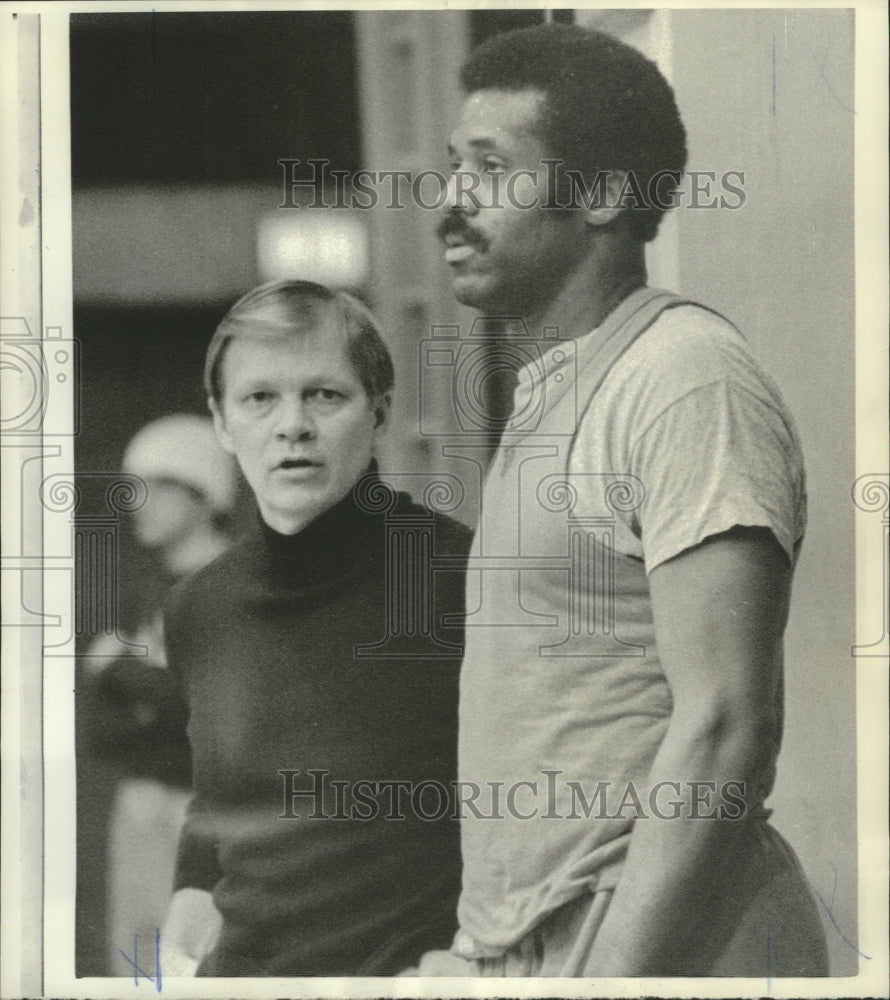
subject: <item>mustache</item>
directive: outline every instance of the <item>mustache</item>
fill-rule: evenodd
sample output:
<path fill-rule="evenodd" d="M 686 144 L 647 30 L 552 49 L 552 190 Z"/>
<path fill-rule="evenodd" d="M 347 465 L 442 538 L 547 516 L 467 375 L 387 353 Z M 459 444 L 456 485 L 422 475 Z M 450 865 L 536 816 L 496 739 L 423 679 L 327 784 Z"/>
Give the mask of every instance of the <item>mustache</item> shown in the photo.
<path fill-rule="evenodd" d="M 469 227 L 466 222 L 465 216 L 457 211 L 445 217 L 436 229 L 436 235 L 441 241 L 450 236 L 458 236 L 464 242 L 479 249 L 485 249 L 488 244 L 487 238 L 481 233 Z"/>

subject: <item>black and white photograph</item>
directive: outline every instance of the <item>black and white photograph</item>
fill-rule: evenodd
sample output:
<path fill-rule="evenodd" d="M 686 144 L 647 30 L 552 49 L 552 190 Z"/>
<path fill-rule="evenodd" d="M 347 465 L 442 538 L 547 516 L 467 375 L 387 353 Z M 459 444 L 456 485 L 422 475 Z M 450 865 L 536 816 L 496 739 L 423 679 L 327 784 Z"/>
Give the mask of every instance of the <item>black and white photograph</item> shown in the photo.
<path fill-rule="evenodd" d="M 22 3 L 0 12 L 3 116 L 0 235 L 3 672 L 3 997 L 884 996 L 888 994 L 888 657 L 890 649 L 886 8 L 881 4 L 661 7 L 482 2 L 454 4 Z"/>

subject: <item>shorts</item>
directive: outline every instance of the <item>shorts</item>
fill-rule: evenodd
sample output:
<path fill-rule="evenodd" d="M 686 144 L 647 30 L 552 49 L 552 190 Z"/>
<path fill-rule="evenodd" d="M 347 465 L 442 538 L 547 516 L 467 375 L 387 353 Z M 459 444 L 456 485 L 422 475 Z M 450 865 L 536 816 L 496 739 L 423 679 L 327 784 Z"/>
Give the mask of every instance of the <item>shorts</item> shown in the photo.
<path fill-rule="evenodd" d="M 727 858 L 727 882 L 718 899 L 702 899 L 694 917 L 697 923 L 694 955 L 679 968 L 667 968 L 655 974 L 697 977 L 811 977 L 828 975 L 827 948 L 821 918 L 796 855 L 779 833 L 766 822 L 751 822 L 731 858 Z M 466 959 L 467 975 L 491 977 L 576 977 L 585 975 L 586 961 L 613 897 L 611 889 L 580 896 L 556 910 L 498 957 L 473 957 L 473 940 L 460 931 L 451 952 Z"/>

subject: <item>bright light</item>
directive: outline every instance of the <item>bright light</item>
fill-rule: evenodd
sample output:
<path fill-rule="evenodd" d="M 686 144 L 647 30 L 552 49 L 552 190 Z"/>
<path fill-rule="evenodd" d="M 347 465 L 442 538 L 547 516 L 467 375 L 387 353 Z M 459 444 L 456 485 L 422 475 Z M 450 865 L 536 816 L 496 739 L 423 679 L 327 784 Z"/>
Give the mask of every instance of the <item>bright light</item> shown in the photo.
<path fill-rule="evenodd" d="M 289 211 L 275 210 L 260 216 L 257 228 L 257 257 L 261 281 L 292 279 L 304 279 L 339 288 L 358 288 L 366 281 L 369 265 L 369 243 L 367 229 L 359 216 L 349 212 L 303 208 Z"/>

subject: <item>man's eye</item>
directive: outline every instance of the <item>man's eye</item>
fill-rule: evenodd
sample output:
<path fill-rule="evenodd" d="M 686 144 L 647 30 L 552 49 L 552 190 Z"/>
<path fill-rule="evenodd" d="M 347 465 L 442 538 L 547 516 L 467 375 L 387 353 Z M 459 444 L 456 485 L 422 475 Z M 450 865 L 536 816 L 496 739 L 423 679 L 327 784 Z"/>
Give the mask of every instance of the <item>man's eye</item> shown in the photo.
<path fill-rule="evenodd" d="M 343 394 L 336 390 L 328 388 L 320 387 L 311 391 L 311 396 L 324 402 L 334 402 L 343 398 Z"/>
<path fill-rule="evenodd" d="M 273 395 L 269 390 L 257 390 L 247 394 L 245 397 L 245 401 L 250 404 L 261 405 L 270 401 Z"/>
<path fill-rule="evenodd" d="M 490 174 L 493 173 L 503 173 L 505 169 L 505 164 L 498 160 L 490 159 L 486 159 L 483 164 L 483 172 Z"/>

